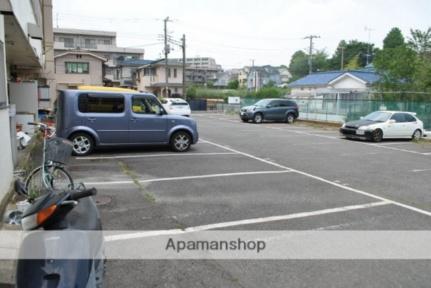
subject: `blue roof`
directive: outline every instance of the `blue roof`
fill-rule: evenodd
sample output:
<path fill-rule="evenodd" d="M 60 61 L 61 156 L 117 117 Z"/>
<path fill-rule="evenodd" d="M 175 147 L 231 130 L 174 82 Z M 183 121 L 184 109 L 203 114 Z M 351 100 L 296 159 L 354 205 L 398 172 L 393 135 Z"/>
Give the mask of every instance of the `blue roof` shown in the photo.
<path fill-rule="evenodd" d="M 288 85 L 290 87 L 313 86 L 321 86 L 328 85 L 332 81 L 341 76 L 345 74 L 350 74 L 364 81 L 368 84 L 372 84 L 378 81 L 380 77 L 377 73 L 371 70 L 354 70 L 352 71 L 333 71 L 313 73 L 297 80 L 293 82 Z"/>

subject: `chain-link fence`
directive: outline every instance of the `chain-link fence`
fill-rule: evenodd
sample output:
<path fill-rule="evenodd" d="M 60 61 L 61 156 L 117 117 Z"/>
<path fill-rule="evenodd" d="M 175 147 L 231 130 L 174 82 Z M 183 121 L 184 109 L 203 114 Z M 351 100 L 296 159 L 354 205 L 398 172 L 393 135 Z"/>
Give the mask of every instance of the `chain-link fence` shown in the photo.
<path fill-rule="evenodd" d="M 419 119 L 423 121 L 426 129 L 431 130 L 431 101 L 392 101 L 364 99 L 359 100 L 351 99 L 298 99 L 291 99 L 298 104 L 300 113 L 300 119 L 331 122 L 344 122 L 358 119 L 374 111 L 383 110 L 406 111 L 416 113 Z M 261 99 L 246 97 L 241 99 L 241 104 L 230 104 L 219 102 L 213 102 L 206 105 L 204 110 L 213 112 L 230 113 L 238 113 L 242 107 L 252 105 Z"/>
<path fill-rule="evenodd" d="M 312 99 L 295 99 L 300 109 L 300 119 L 321 121 L 342 122 L 356 120 L 374 111 L 383 110 L 406 111 L 416 113 L 419 119 L 423 121 L 426 129 L 431 129 L 431 102 L 398 101 L 366 100 L 342 100 Z"/>

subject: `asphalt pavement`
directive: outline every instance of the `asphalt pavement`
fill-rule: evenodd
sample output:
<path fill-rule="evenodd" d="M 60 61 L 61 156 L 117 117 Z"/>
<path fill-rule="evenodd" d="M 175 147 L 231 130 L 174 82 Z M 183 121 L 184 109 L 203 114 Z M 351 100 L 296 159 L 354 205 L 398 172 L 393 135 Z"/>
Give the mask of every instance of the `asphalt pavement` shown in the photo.
<path fill-rule="evenodd" d="M 375 143 L 342 139 L 336 130 L 301 124 L 267 123 L 262 124 L 242 123 L 237 116 L 202 113 L 192 115 L 198 122 L 200 141 L 187 153 L 173 153 L 166 148 L 116 149 L 98 151 L 89 157 L 75 158 L 69 167 L 73 175 L 88 186 L 96 186 L 99 191 L 98 199 L 104 228 L 108 230 L 158 230 L 183 229 L 205 225 L 206 229 L 237 230 L 431 230 L 431 202 L 430 183 L 431 169 L 431 144 L 425 142 L 415 143 L 408 141 L 387 141 Z M 107 266 L 105 287 L 429 287 L 431 282 L 431 261 L 395 260 L 157 260 L 109 260 Z M 275 220 L 273 216 L 284 216 L 301 215 L 293 219 L 287 217 Z"/>

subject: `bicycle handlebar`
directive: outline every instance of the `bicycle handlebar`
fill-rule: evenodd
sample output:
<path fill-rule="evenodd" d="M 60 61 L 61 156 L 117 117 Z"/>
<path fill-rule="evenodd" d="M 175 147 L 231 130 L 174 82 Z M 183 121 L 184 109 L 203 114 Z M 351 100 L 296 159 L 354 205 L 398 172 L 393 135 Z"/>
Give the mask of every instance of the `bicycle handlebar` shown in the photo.
<path fill-rule="evenodd" d="M 75 192 L 71 193 L 70 197 L 68 198 L 71 200 L 78 200 L 82 198 L 93 196 L 97 194 L 97 192 L 96 188 L 92 188 L 79 192 Z"/>

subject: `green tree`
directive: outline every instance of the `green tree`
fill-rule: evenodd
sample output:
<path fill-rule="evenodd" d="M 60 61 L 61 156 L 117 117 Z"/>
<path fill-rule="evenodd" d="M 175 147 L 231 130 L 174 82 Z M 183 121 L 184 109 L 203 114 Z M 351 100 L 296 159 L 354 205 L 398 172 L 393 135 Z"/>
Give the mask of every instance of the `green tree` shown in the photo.
<path fill-rule="evenodd" d="M 335 52 L 331 58 L 328 62 L 328 69 L 333 70 L 337 70 L 341 69 L 342 50 L 344 53 L 344 68 L 346 65 L 346 63 L 350 63 L 354 58 L 358 58 L 357 62 L 359 67 L 357 68 L 365 67 L 367 62 L 367 56 L 369 48 L 372 54 L 370 60 L 372 60 L 372 55 L 374 55 L 376 51 L 374 44 L 370 44 L 362 42 L 355 40 L 350 40 L 349 42 L 342 40 L 339 44 Z"/>
<path fill-rule="evenodd" d="M 298 51 L 297 51 L 292 55 L 289 67 L 289 70 L 292 75 L 292 80 L 296 80 L 308 74 L 309 69 L 308 66 L 308 58 L 307 54 L 300 50 Z"/>
<path fill-rule="evenodd" d="M 292 75 L 292 81 L 296 80 L 309 74 L 309 66 L 308 62 L 309 56 L 303 51 L 299 50 L 293 54 L 289 67 L 289 70 Z M 328 56 L 325 51 L 321 50 L 316 52 L 313 56 L 313 63 L 312 61 L 313 72 L 324 71 L 328 69 Z"/>
<path fill-rule="evenodd" d="M 228 85 L 228 89 L 236 89 L 234 90 L 238 89 L 239 85 L 239 81 L 236 79 L 234 80 L 229 81 Z"/>
<path fill-rule="evenodd" d="M 391 29 L 391 30 L 387 35 L 383 42 L 383 49 L 392 48 L 396 48 L 405 44 L 404 36 L 403 36 L 401 31 L 399 28 L 395 27 Z"/>
<path fill-rule="evenodd" d="M 388 48 L 378 51 L 373 63 L 375 67 L 382 77 L 381 84 L 383 88 L 387 89 L 402 90 L 411 87 L 417 72 L 417 53 L 405 45 L 394 48 Z"/>
<path fill-rule="evenodd" d="M 197 96 L 197 90 L 196 86 L 190 86 L 192 87 L 188 87 L 186 91 L 187 95 L 187 98 L 192 99 L 196 98 Z"/>
<path fill-rule="evenodd" d="M 321 51 L 317 51 L 313 57 L 313 72 L 326 71 L 328 70 L 328 54 L 323 50 L 319 50 Z"/>
<path fill-rule="evenodd" d="M 359 62 L 360 60 L 359 54 L 358 54 L 348 61 L 349 62 L 345 65 L 345 69 L 350 70 L 355 70 L 361 67 L 360 66 Z"/>
<path fill-rule="evenodd" d="M 411 48 L 423 58 L 428 57 L 426 58 L 431 58 L 431 27 L 424 31 L 423 31 L 416 29 L 415 30 L 411 29 L 411 36 L 409 39 L 408 44 L 410 48 Z"/>

